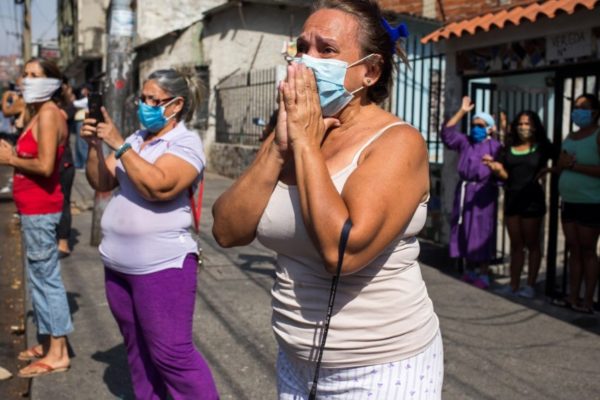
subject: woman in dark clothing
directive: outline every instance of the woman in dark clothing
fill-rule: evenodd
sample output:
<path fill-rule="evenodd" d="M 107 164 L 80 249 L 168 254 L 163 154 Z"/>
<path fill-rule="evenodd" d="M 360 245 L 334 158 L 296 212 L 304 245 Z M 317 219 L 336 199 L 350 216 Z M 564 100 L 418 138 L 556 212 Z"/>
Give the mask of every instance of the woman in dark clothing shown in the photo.
<path fill-rule="evenodd" d="M 507 139 L 506 147 L 499 162 L 487 158 L 485 162 L 494 174 L 505 181 L 504 215 L 511 243 L 510 284 L 499 291 L 508 294 L 517 294 L 523 297 L 532 298 L 536 295 L 534 289 L 541 261 L 541 225 L 546 209 L 544 190 L 537 178 L 541 171 L 546 167 L 548 160 L 557 157 L 558 152 L 547 138 L 545 130 L 537 114 L 531 111 L 523 111 L 513 120 Z M 520 278 L 525 259 L 525 249 L 528 249 L 528 272 L 527 285 L 520 289 Z"/>
<path fill-rule="evenodd" d="M 59 173 L 61 188 L 64 197 L 62 213 L 57 230 L 59 259 L 70 255 L 69 239 L 70 239 L 72 220 L 70 202 L 72 187 L 75 175 L 74 162 L 70 144 L 70 140 L 67 140 L 62 158 L 60 162 Z M 63 112 L 67 120 L 67 125 L 69 130 L 69 134 L 76 133 L 74 129 L 74 117 L 76 110 L 73 104 L 75 97 L 71 87 L 67 82 L 63 81 L 62 88 L 65 100 L 59 106 Z"/>

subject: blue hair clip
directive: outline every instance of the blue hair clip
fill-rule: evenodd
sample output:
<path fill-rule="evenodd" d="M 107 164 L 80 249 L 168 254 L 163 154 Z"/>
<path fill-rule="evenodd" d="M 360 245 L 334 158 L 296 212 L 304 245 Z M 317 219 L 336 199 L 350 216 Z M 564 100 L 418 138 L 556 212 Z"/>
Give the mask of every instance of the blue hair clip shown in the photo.
<path fill-rule="evenodd" d="M 395 45 L 397 41 L 401 38 L 408 38 L 409 34 L 408 30 L 405 24 L 403 23 L 394 28 L 384 19 L 386 18 L 381 18 L 382 25 L 389 35 L 392 46 L 393 51 L 395 54 Z"/>

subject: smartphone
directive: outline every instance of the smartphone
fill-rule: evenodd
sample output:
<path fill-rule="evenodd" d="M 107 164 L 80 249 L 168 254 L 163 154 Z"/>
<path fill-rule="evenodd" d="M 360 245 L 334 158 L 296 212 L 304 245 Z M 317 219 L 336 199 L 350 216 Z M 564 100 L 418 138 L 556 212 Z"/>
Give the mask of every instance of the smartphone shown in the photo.
<path fill-rule="evenodd" d="M 94 118 L 97 122 L 104 122 L 103 114 L 102 113 L 101 108 L 103 105 L 103 98 L 102 93 L 98 92 L 91 92 L 88 97 L 88 103 L 89 115 L 88 113 L 89 118 Z"/>

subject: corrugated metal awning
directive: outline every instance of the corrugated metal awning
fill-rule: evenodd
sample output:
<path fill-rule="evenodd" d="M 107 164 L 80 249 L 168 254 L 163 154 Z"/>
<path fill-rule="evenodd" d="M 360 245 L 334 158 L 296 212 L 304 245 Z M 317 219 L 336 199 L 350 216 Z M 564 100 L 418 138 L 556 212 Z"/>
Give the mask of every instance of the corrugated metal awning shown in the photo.
<path fill-rule="evenodd" d="M 437 42 L 443 39 L 450 39 L 454 37 L 458 38 L 464 35 L 473 35 L 480 31 L 486 32 L 494 28 L 501 29 L 510 24 L 517 25 L 525 21 L 534 22 L 541 17 L 554 18 L 561 14 L 571 14 L 580 9 L 586 9 L 591 10 L 595 8 L 600 0 L 549 0 L 511 8 L 451 23 L 435 31 L 424 37 L 421 41 L 422 43 Z"/>

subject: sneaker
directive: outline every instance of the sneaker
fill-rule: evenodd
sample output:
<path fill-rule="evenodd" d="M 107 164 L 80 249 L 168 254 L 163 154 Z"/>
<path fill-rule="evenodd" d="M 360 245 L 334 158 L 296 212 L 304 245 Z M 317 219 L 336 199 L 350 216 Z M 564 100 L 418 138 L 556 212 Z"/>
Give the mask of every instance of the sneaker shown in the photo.
<path fill-rule="evenodd" d="M 473 271 L 467 271 L 462 275 L 461 279 L 465 282 L 470 283 L 474 283 L 477 278 L 477 274 Z"/>
<path fill-rule="evenodd" d="M 4 368 L 2 367 L 0 367 L 0 381 L 8 379 L 12 377 L 12 373 Z"/>
<path fill-rule="evenodd" d="M 516 296 L 518 292 L 513 290 L 511 286 L 507 284 L 508 285 L 504 285 L 494 290 L 494 292 L 500 295 L 507 296 Z"/>
<path fill-rule="evenodd" d="M 484 275 L 482 274 L 477 277 L 473 283 L 473 285 L 481 289 L 488 289 L 490 285 L 489 277 L 488 275 Z"/>
<path fill-rule="evenodd" d="M 535 292 L 534 288 L 528 285 L 526 285 L 519 289 L 517 293 L 519 297 L 528 298 L 526 299 L 531 299 L 535 298 Z"/>

